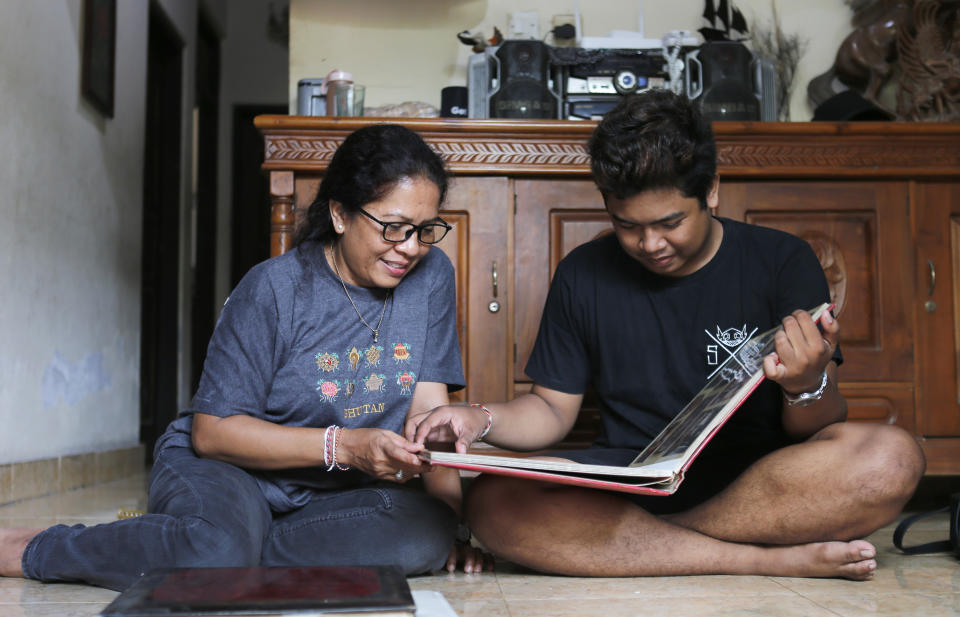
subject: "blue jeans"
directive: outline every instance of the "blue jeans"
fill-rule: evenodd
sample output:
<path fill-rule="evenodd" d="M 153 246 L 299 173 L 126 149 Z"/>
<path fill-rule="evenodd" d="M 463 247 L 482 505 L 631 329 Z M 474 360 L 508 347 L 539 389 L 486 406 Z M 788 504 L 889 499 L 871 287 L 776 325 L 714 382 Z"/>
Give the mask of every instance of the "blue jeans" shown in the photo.
<path fill-rule="evenodd" d="M 408 575 L 442 568 L 452 546 L 457 517 L 446 504 L 414 488 L 385 483 L 323 494 L 296 511 L 280 514 L 272 513 L 254 477 L 232 464 L 198 457 L 188 448 L 167 448 L 156 459 L 150 478 L 148 515 L 92 526 L 54 526 L 38 534 L 27 546 L 21 563 L 26 577 L 42 581 L 80 581 L 117 590 L 125 589 L 150 569 L 170 567 L 223 567 L 313 565 L 400 565 Z"/>

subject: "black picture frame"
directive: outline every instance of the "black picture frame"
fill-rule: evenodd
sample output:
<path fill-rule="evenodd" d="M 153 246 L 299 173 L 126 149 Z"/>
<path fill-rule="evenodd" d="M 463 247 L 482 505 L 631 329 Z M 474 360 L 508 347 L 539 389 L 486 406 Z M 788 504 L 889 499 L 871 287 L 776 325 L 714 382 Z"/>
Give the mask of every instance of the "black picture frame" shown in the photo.
<path fill-rule="evenodd" d="M 83 21 L 82 75 L 81 82 L 82 94 L 87 101 L 106 117 L 112 118 L 114 113 L 115 48 L 116 44 L 116 16 L 117 4 L 116 0 L 84 0 Z"/>

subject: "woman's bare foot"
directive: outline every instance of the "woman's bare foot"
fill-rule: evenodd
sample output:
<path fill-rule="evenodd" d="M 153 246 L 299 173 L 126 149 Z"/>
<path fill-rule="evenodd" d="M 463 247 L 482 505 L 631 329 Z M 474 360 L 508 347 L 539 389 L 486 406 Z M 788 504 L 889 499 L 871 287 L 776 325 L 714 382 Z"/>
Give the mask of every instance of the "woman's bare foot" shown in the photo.
<path fill-rule="evenodd" d="M 42 530 L 34 528 L 0 528 L 0 576 L 9 577 L 24 577 L 21 565 L 24 551 L 29 542 Z"/>
<path fill-rule="evenodd" d="M 769 565 L 774 566 L 769 573 L 776 576 L 845 578 L 852 580 L 868 580 L 872 578 L 877 567 L 875 546 L 861 539 L 848 542 L 834 541 L 805 544 L 792 546 L 767 548 L 774 560 Z"/>

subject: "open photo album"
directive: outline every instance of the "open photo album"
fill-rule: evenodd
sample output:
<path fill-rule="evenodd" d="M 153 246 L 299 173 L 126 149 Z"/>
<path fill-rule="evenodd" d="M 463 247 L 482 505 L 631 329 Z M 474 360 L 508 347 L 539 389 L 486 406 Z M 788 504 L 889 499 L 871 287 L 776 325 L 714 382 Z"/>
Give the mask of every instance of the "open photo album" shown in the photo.
<path fill-rule="evenodd" d="M 628 466 L 608 466 L 532 458 L 430 451 L 423 453 L 423 458 L 432 464 L 472 471 L 632 493 L 665 496 L 675 492 L 683 480 L 684 474 L 702 449 L 764 379 L 762 364 L 763 358 L 774 351 L 774 336 L 782 327 L 778 326 L 755 336 L 727 359 L 726 364 L 735 363 L 734 370 L 718 370 L 695 396 Z M 824 312 L 831 309 L 832 305 L 825 303 L 809 311 L 815 322 L 819 321 Z"/>

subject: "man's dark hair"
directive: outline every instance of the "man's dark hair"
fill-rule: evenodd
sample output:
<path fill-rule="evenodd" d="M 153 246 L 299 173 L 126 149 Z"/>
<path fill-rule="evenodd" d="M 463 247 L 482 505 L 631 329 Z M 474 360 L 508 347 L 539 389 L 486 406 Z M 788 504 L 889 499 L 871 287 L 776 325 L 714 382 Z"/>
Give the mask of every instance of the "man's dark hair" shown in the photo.
<path fill-rule="evenodd" d="M 321 182 L 316 198 L 307 211 L 307 217 L 297 234 L 294 244 L 298 245 L 308 240 L 327 242 L 335 237 L 330 212 L 330 201 L 337 201 L 349 215 L 353 215 L 365 205 L 383 198 L 404 178 L 424 178 L 437 185 L 440 195 L 439 202 L 442 206 L 447 191 L 448 181 L 442 158 L 414 132 L 400 125 L 381 124 L 362 128 L 348 135 L 335 152 Z"/>
<path fill-rule="evenodd" d="M 696 197 L 704 208 L 716 174 L 716 148 L 710 122 L 702 116 L 696 105 L 684 96 L 660 88 L 624 97 L 617 106 L 603 117 L 588 143 L 593 177 L 602 195 L 626 199 L 648 190 L 677 188 L 687 197 Z"/>

